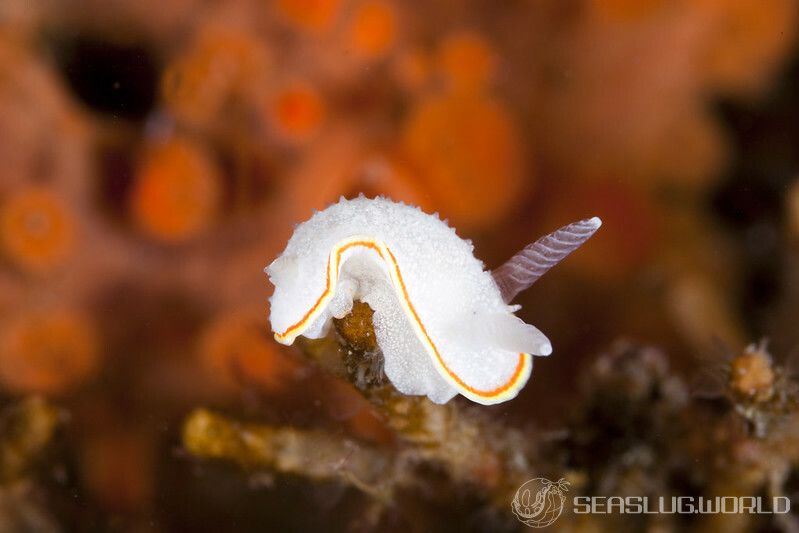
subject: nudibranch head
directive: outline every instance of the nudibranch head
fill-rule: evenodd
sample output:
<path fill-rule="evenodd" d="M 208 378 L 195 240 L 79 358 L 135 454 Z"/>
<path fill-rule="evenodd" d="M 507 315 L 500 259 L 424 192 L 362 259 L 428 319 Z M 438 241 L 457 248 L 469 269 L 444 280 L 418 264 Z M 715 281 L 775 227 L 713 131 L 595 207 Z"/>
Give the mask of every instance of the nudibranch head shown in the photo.
<path fill-rule="evenodd" d="M 373 320 L 376 340 L 383 353 L 385 374 L 398 391 L 411 395 L 425 395 L 437 403 L 444 403 L 459 393 L 481 404 L 499 403 L 515 397 L 531 375 L 533 355 L 549 355 L 553 347 L 540 331 L 512 314 L 519 308 L 506 303 L 495 279 L 474 256 L 471 243 L 458 237 L 454 230 L 436 216 L 426 214 L 415 207 L 380 198 L 362 198 L 342 200 L 297 226 L 283 253 L 266 270 L 275 288 L 271 301 L 271 323 L 277 341 L 290 345 L 299 334 L 314 339 L 325 335 L 333 319 L 349 314 L 354 301 L 365 301 L 374 311 Z"/>

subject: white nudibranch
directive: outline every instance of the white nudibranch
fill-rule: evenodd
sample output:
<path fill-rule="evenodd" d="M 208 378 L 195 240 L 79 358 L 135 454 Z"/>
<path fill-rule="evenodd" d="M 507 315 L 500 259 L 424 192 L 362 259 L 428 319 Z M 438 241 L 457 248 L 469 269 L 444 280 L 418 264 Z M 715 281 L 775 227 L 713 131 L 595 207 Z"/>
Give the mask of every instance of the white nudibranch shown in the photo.
<path fill-rule="evenodd" d="M 385 374 L 397 390 L 407 395 L 425 395 L 434 402 L 443 404 L 459 393 L 480 404 L 494 404 L 514 398 L 530 377 L 533 355 L 547 356 L 553 349 L 545 334 L 513 315 L 520 307 L 508 305 L 512 298 L 585 241 L 602 224 L 597 217 L 565 227 L 525 248 L 492 274 L 474 257 L 472 243 L 460 238 L 445 222 L 414 207 L 382 198 L 370 199 L 361 197 L 353 200 L 343 199 L 297 226 L 283 253 L 265 269 L 276 289 L 271 299 L 271 323 L 277 342 L 290 345 L 298 335 L 319 339 L 327 333 L 333 318 L 342 318 L 350 312 L 354 301 L 363 301 L 374 310 L 373 323 L 377 342 L 383 354 Z"/>

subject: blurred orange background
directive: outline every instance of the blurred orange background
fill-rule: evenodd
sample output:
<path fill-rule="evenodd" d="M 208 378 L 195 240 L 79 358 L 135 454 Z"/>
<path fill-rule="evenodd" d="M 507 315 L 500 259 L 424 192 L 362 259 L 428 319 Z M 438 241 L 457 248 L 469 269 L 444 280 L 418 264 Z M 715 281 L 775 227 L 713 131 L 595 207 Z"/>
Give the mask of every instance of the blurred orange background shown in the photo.
<path fill-rule="evenodd" d="M 576 0 L 403 2 L 395 0 L 118 0 L 4 0 L 0 6 L 0 393 L 5 399 L 42 392 L 68 409 L 69 481 L 81 506 L 68 512 L 84 530 L 219 530 L 228 496 L 201 494 L 188 465 L 175 466 L 179 421 L 195 405 L 215 405 L 277 423 L 323 423 L 369 440 L 381 437 L 350 386 L 320 374 L 294 349 L 273 343 L 267 318 L 270 286 L 262 270 L 283 248 L 295 224 L 342 197 L 383 195 L 442 214 L 491 269 L 546 232 L 582 218 L 600 216 L 605 224 L 593 239 L 519 298 L 521 318 L 541 328 L 554 343 L 554 356 L 538 360 L 530 383 L 514 401 L 490 408 L 513 424 L 556 425 L 575 388 L 574 371 L 617 337 L 631 338 L 663 347 L 686 374 L 703 361 L 766 336 L 778 357 L 788 357 L 797 347 L 799 208 L 799 60 L 796 0 Z M 240 505 L 256 515 L 281 506 L 274 495 L 267 505 L 249 494 Z M 217 502 L 192 517 L 196 502 Z"/>

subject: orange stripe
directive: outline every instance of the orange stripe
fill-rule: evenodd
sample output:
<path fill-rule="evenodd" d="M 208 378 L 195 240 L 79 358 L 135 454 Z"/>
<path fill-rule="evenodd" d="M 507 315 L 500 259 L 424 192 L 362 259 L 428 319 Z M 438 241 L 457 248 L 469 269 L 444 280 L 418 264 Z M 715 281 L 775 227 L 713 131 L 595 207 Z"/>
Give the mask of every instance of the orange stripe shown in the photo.
<path fill-rule="evenodd" d="M 498 388 L 487 391 L 477 389 L 467 384 L 453 371 L 447 366 L 435 344 L 430 337 L 410 299 L 402 275 L 395 257 L 386 245 L 386 250 L 390 256 L 405 301 L 413 317 L 423 334 L 427 342 L 431 347 L 440 365 L 455 382 L 462 388 L 477 396 L 490 398 L 500 395 L 513 387 L 523 372 L 525 365 L 525 353 L 520 353 L 516 369 L 508 382 Z M 276 337 L 285 338 L 303 326 L 318 309 L 324 300 L 331 292 L 330 263 L 330 257 L 328 259 L 326 286 L 322 294 L 313 305 L 298 322 L 290 326 L 282 333 L 276 333 Z M 339 271 L 342 253 L 353 246 L 362 246 L 374 250 L 386 262 L 386 258 L 378 246 L 368 241 L 353 241 L 339 248 L 336 253 L 335 273 Z"/>
<path fill-rule="evenodd" d="M 429 335 L 423 323 L 419 317 L 410 299 L 396 259 L 390 249 L 386 247 L 394 265 L 403 295 L 414 318 L 428 342 L 432 347 L 435 354 L 440 364 L 447 372 L 461 387 L 478 396 L 491 397 L 499 395 L 511 388 L 523 371 L 524 365 L 524 353 L 520 353 L 516 369 L 510 379 L 507 383 L 495 389 L 488 391 L 481 391 L 467 384 L 454 372 L 447 366 Z"/>
<path fill-rule="evenodd" d="M 331 289 L 330 285 L 331 281 L 329 273 L 330 271 L 330 258 L 328 258 L 326 274 L 326 287 L 322 294 L 315 303 L 298 322 L 290 326 L 282 333 L 276 333 L 277 336 L 284 338 L 291 334 L 295 330 L 303 326 L 306 321 L 314 314 L 325 298 L 330 293 Z M 385 260 L 382 253 L 376 245 L 367 241 L 355 241 L 344 246 L 339 249 L 336 255 L 336 266 L 335 271 L 338 272 L 341 256 L 343 252 L 351 247 L 360 245 L 374 250 Z"/>

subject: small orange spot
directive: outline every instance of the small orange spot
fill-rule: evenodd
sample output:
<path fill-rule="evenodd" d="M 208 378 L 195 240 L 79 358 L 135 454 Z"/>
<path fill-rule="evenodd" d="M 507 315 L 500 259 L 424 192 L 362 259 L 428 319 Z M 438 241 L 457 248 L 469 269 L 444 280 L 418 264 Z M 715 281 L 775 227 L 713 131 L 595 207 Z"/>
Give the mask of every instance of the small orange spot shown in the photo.
<path fill-rule="evenodd" d="M 15 393 L 32 393 L 61 394 L 85 381 L 94 373 L 99 362 L 98 341 L 92 325 L 84 316 L 66 312 L 38 313 L 18 317 L 8 324 L 3 334 L 0 352 L 0 382 L 3 388 Z"/>
<path fill-rule="evenodd" d="M 478 91 L 487 87 L 495 73 L 496 67 L 496 54 L 486 39 L 477 33 L 469 32 L 458 32 L 447 37 L 441 45 L 437 58 L 438 66 L 453 89 L 464 91 Z"/>
<path fill-rule="evenodd" d="M 356 10 L 349 32 L 351 45 L 355 52 L 366 57 L 372 58 L 384 55 L 395 42 L 396 36 L 397 15 L 394 7 L 387 3 L 379 0 L 371 0 L 363 3 Z"/>
<path fill-rule="evenodd" d="M 523 187 L 522 161 L 518 135 L 508 112 L 500 103 L 486 98 L 453 98 L 426 100 L 415 107 L 405 126 L 403 134 L 403 145 L 411 160 L 427 180 L 426 187 L 445 218 L 450 218 L 454 226 L 467 231 L 494 224 L 519 200 Z"/>
<path fill-rule="evenodd" d="M 346 423 L 349 430 L 353 435 L 365 441 L 380 444 L 388 444 L 394 441 L 395 435 L 370 405 L 367 404 L 351 417 Z"/>
<path fill-rule="evenodd" d="M 161 86 L 164 101 L 169 110 L 180 119 L 195 124 L 205 124 L 217 117 L 233 97 L 244 98 L 252 97 L 252 91 L 260 91 L 261 84 L 269 74 L 271 63 L 269 51 L 261 40 L 245 32 L 223 27 L 210 27 L 202 30 L 195 42 L 166 67 Z"/>
<path fill-rule="evenodd" d="M 22 268 L 33 271 L 45 271 L 59 264 L 68 256 L 74 245 L 74 221 L 65 203 L 52 192 L 44 188 L 30 187 L 22 190 L 4 201 L 0 207 L 0 246 L 5 255 Z"/>
<path fill-rule="evenodd" d="M 405 90 L 414 92 L 420 90 L 426 86 L 430 80 L 431 68 L 431 60 L 427 52 L 418 48 L 412 48 L 399 53 L 392 64 L 392 72 L 397 81 L 398 85 Z"/>
<path fill-rule="evenodd" d="M 304 83 L 295 83 L 281 90 L 275 99 L 271 111 L 271 121 L 275 129 L 283 138 L 294 141 L 302 141 L 311 138 L 319 129 L 324 119 L 326 112 L 326 107 L 324 101 L 318 91 L 313 87 Z"/>
<path fill-rule="evenodd" d="M 277 6 L 280 12 L 290 21 L 302 29 L 318 32 L 326 30 L 331 26 L 339 11 L 340 5 L 340 0 L 279 0 Z"/>
<path fill-rule="evenodd" d="M 220 202 L 219 177 L 214 166 L 203 153 L 201 148 L 186 140 L 173 140 L 155 148 L 145 156 L 137 171 L 135 182 L 130 199 L 131 214 L 137 226 L 152 237 L 166 241 L 180 241 L 196 235 L 210 225 Z"/>
<path fill-rule="evenodd" d="M 208 374 L 216 383 L 230 390 L 237 390 L 247 384 L 255 384 L 265 392 L 280 393 L 293 385 L 302 365 L 282 353 L 271 337 L 268 326 L 260 323 L 258 317 L 244 312 L 238 312 L 225 315 L 212 322 L 206 330 L 201 339 L 200 352 L 202 363 Z"/>
<path fill-rule="evenodd" d="M 748 348 L 743 354 L 736 357 L 730 362 L 730 370 L 729 385 L 733 393 L 742 398 L 762 402 L 766 401 L 772 397 L 774 393 L 775 373 L 773 369 L 771 359 L 766 351 L 755 348 Z"/>
<path fill-rule="evenodd" d="M 746 95 L 763 90 L 795 42 L 799 12 L 793 0 L 702 0 L 689 4 L 699 12 L 694 17 L 705 22 L 711 31 L 704 54 L 697 54 L 702 74 L 717 88 Z"/>

